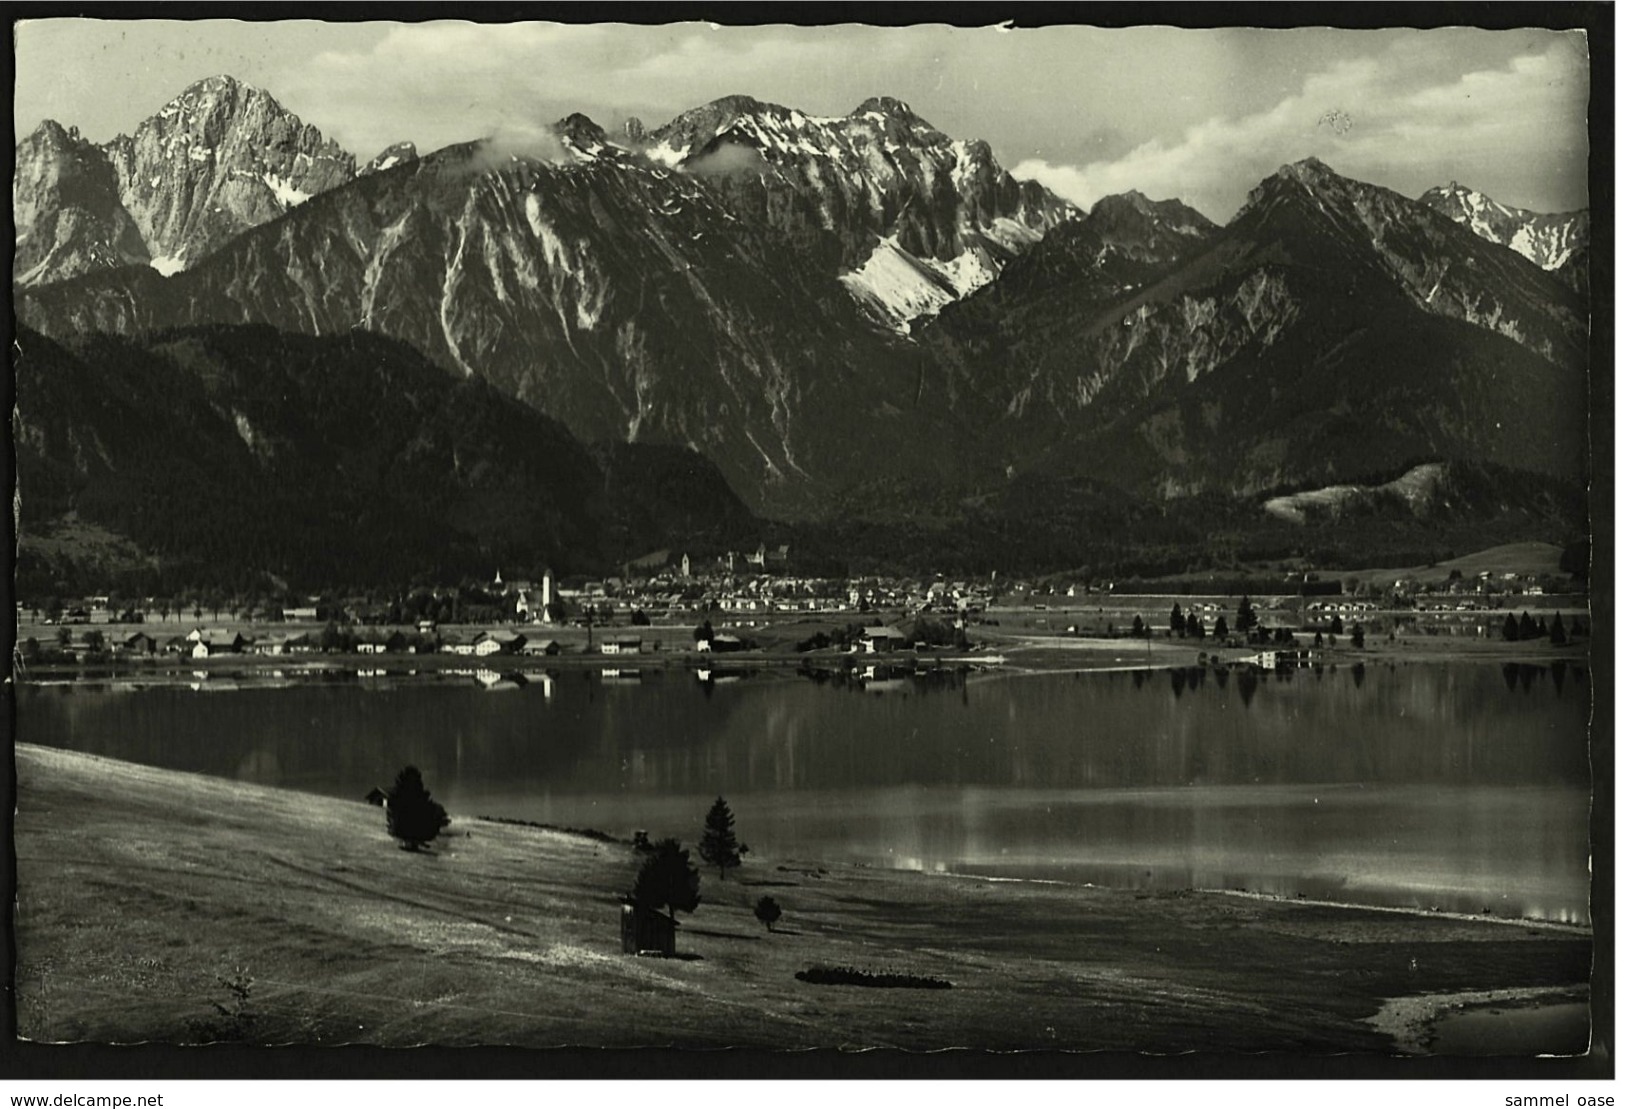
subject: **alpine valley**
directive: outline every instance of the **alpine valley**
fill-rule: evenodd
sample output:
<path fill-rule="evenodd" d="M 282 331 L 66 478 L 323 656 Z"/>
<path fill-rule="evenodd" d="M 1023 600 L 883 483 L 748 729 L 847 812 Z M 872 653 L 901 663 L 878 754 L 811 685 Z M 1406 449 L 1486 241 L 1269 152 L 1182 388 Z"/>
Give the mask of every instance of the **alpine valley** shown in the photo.
<path fill-rule="evenodd" d="M 1584 536 L 1589 346 L 1588 217 L 1521 212 L 1454 184 L 1414 199 L 1342 176 L 1313 158 L 1280 168 L 1223 227 L 1177 200 L 1110 195 L 1085 211 L 1000 167 L 987 142 L 945 135 L 898 100 L 877 96 L 832 119 L 732 95 L 650 129 L 634 119 L 612 133 L 579 114 L 518 138 L 502 135 L 424 153 L 400 143 L 362 161 L 255 89 L 219 76 L 190 87 L 127 135 L 99 145 L 50 120 L 16 146 L 17 457 L 25 569 L 48 578 L 89 558 L 201 575 L 220 563 L 305 584 L 478 572 L 527 558 L 586 571 L 671 543 L 723 550 L 772 535 L 824 572 L 893 565 L 940 569 L 1095 567 L 1125 573 L 1335 551 L 1345 562 L 1396 565 L 1477 543 Z M 1376 489 L 1345 514 L 1266 511 L 1279 498 L 1336 484 Z"/>

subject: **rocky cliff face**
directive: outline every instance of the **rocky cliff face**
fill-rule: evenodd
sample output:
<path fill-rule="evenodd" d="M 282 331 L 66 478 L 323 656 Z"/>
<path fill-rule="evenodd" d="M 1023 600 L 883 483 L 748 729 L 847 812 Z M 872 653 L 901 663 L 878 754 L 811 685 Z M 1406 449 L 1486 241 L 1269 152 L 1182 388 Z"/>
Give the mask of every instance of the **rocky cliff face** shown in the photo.
<path fill-rule="evenodd" d="M 120 136 L 108 145 L 108 153 L 119 177 L 121 197 L 148 246 L 154 268 L 171 272 L 196 263 L 242 231 L 267 223 L 314 196 L 354 178 L 354 158 L 280 106 L 270 95 L 226 77 L 213 77 L 192 85 L 128 136 Z"/>
<path fill-rule="evenodd" d="M 129 134 L 99 146 L 82 142 L 49 120 L 18 148 L 13 200 L 27 215 L 18 221 L 19 260 L 14 279 L 20 285 L 37 285 L 141 261 L 166 274 L 192 266 L 241 232 L 273 220 L 314 195 L 350 181 L 355 175 L 354 159 L 263 92 L 222 76 L 195 83 Z"/>
<path fill-rule="evenodd" d="M 78 132 L 48 120 L 18 145 L 13 186 L 13 215 L 17 233 L 13 280 L 16 285 L 29 285 L 125 265 L 146 263 L 149 255 L 143 238 L 121 201 L 117 176 L 104 150 L 81 138 Z"/>
<path fill-rule="evenodd" d="M 1453 182 L 1424 192 L 1418 201 L 1437 211 L 1489 241 L 1512 249 L 1547 271 L 1565 272 L 1589 247 L 1590 219 L 1587 211 L 1552 214 L 1542 214 L 1501 204 L 1479 192 Z"/>
<path fill-rule="evenodd" d="M 804 241 L 828 238 L 824 262 L 835 265 L 847 290 L 873 320 L 899 330 L 983 285 L 1054 226 L 1080 213 L 1034 182 L 1018 182 L 999 166 L 986 142 L 954 140 L 915 114 L 906 103 L 887 97 L 871 98 L 845 117 L 821 117 L 735 95 L 690 111 L 644 137 L 639 147 L 654 161 L 712 179 L 734 209 L 775 226 L 782 234 Z"/>

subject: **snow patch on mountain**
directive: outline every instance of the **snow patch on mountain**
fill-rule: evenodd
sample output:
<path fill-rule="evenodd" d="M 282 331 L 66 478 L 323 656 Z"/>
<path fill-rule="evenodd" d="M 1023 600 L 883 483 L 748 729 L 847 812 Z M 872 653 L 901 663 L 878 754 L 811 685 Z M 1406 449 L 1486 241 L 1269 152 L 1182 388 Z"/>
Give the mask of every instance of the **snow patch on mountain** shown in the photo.
<path fill-rule="evenodd" d="M 876 318 L 903 334 L 907 334 L 912 320 L 924 316 L 933 316 L 945 305 L 952 302 L 958 294 L 949 278 L 903 249 L 894 234 L 881 240 L 862 267 L 840 276 L 839 280 L 849 293 Z"/>
<path fill-rule="evenodd" d="M 1488 241 L 1508 247 L 1549 271 L 1561 268 L 1589 245 L 1589 214 L 1585 211 L 1545 214 L 1508 206 L 1452 181 L 1448 186 L 1428 190 L 1418 199 Z"/>
<path fill-rule="evenodd" d="M 305 192 L 273 173 L 267 172 L 261 175 L 260 179 L 273 193 L 279 202 L 286 208 L 292 208 L 307 201 L 311 194 Z"/>
<path fill-rule="evenodd" d="M 179 255 L 164 255 L 152 257 L 149 262 L 150 267 L 165 277 L 173 275 L 184 270 L 187 264 L 183 253 Z"/>
<path fill-rule="evenodd" d="M 669 168 L 677 168 L 689 155 L 692 146 L 686 144 L 680 147 L 673 147 L 669 140 L 663 140 L 654 146 L 647 148 L 644 152 L 647 157 Z"/>

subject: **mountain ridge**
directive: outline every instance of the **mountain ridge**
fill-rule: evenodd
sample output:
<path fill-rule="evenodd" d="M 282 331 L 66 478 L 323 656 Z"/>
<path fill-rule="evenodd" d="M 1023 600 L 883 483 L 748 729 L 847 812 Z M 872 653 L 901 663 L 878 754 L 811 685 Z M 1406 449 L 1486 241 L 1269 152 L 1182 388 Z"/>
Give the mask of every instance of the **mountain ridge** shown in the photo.
<path fill-rule="evenodd" d="M 1082 284 L 1001 282 L 944 311 L 927 333 L 948 390 L 968 396 L 1007 428 L 989 437 L 1015 470 L 1038 467 L 1105 474 L 1162 498 L 1217 488 L 1244 494 L 1310 474 L 1335 482 L 1339 468 L 1415 455 L 1494 461 L 1571 475 L 1584 471 L 1586 327 L 1578 299 L 1546 272 L 1399 194 L 1338 176 L 1316 160 L 1286 166 L 1260 183 L 1236 217 L 1145 274 Z M 1087 221 L 1071 236 L 1051 236 L 1050 251 L 1073 250 L 1067 273 L 1094 273 Z M 1512 440 L 1504 429 L 1538 427 Z M 1036 266 L 1049 252 L 1038 250 L 1024 262 Z"/>
<path fill-rule="evenodd" d="M 409 345 L 452 380 L 475 378 L 564 425 L 578 441 L 701 451 L 754 510 L 790 519 L 827 519 L 904 470 L 912 483 L 996 499 L 1012 482 L 1081 482 L 1155 504 L 1196 496 L 1250 496 L 1303 481 L 1324 485 L 1408 459 L 1524 467 L 1568 481 L 1585 472 L 1586 300 L 1541 267 L 1436 208 L 1305 158 L 1266 176 L 1223 228 L 1177 199 L 1153 201 L 1136 191 L 1102 198 L 1085 213 L 1001 169 L 985 141 L 952 139 L 895 98 L 870 97 L 845 116 L 818 117 L 737 94 L 699 106 L 650 131 L 634 119 L 612 133 L 578 112 L 535 132 L 518 129 L 425 154 L 396 143 L 360 167 L 329 143 L 256 90 L 218 81 L 199 83 L 142 126 L 146 154 L 121 153 L 131 164 L 171 166 L 206 197 L 242 189 L 231 233 L 201 224 L 193 203 L 126 204 L 119 159 L 54 123 L 27 139 L 40 149 L 14 184 L 21 275 L 78 269 L 60 281 L 16 281 L 17 318 L 67 343 L 103 331 L 141 342 L 179 328 L 255 325 L 332 340 L 372 331 Z M 222 234 L 223 244 L 195 258 L 148 251 L 143 225 L 162 249 Z M 267 167 L 289 161 L 310 166 L 312 192 Z M 258 122 L 286 138 L 243 157 Z"/>
<path fill-rule="evenodd" d="M 1487 240 L 1512 249 L 1546 270 L 1557 274 L 1584 295 L 1589 294 L 1589 269 L 1590 217 L 1588 210 L 1545 214 L 1502 204 L 1481 193 L 1452 181 L 1448 185 L 1436 187 L 1423 193 L 1419 200 Z"/>

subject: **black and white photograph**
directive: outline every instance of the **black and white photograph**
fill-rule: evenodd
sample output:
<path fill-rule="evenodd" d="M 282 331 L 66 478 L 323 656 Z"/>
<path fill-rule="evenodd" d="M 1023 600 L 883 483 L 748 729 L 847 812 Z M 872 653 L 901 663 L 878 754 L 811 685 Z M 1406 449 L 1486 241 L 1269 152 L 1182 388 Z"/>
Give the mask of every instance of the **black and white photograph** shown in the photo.
<path fill-rule="evenodd" d="M 675 1054 L 774 1078 L 802 1059 L 894 1060 L 917 1076 L 961 1053 L 1041 1062 L 1072 1078 L 1107 1056 L 1174 1078 L 1181 1058 L 1252 1059 L 1252 1074 L 1316 1077 L 1315 1060 L 1501 1075 L 1589 1061 L 1612 1077 L 1611 421 L 1611 192 L 1595 175 L 1596 77 L 1613 15 L 1562 4 L 1525 26 L 1489 5 L 1425 6 L 1417 26 L 1328 26 L 1344 5 L 1288 5 L 1296 25 L 1176 26 L 1171 9 L 1091 26 L 1089 7 L 961 11 L 821 7 L 815 24 L 725 5 L 703 15 L 607 5 L 446 10 L 430 18 L 167 18 L 162 4 L 14 17 L 12 1021 L 34 1065 L 120 1044 L 205 1061 L 265 1048 L 517 1048 L 514 1077 L 560 1050 L 621 1049 L 600 1073 Z"/>

